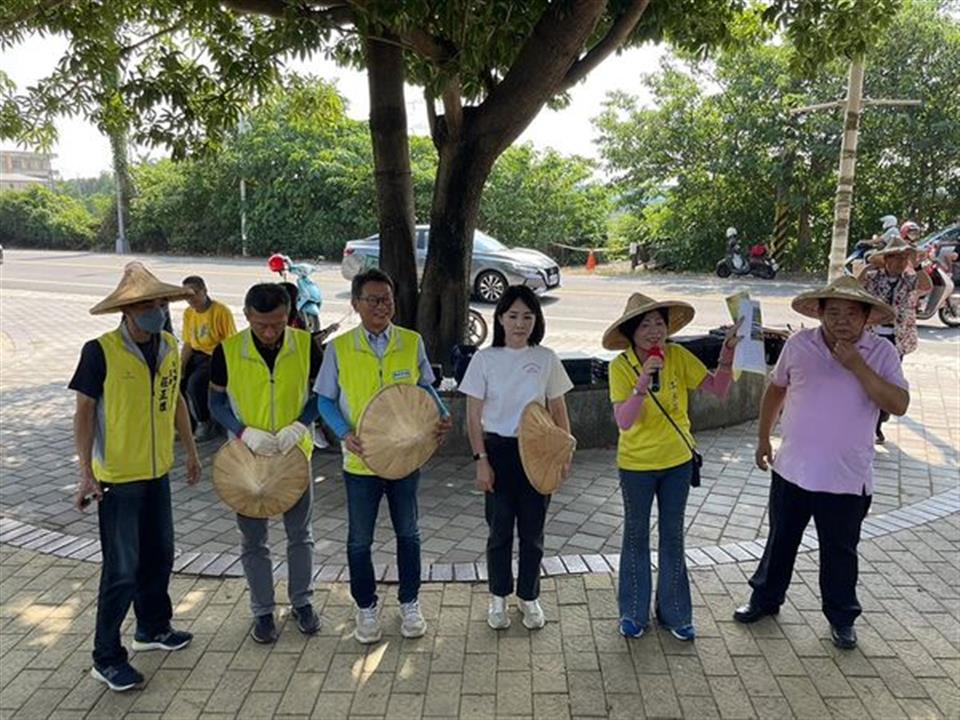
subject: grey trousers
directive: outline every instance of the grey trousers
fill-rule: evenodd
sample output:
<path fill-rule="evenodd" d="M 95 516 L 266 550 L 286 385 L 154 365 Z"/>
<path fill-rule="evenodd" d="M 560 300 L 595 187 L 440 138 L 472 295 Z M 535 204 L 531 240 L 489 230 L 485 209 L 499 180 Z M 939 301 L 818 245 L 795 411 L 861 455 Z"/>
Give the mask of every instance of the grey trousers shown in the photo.
<path fill-rule="evenodd" d="M 292 607 L 301 607 L 311 602 L 313 592 L 312 569 L 312 559 L 314 543 L 312 532 L 312 516 L 313 482 L 297 503 L 284 514 L 283 518 L 287 539 L 288 594 Z M 249 590 L 251 611 L 255 617 L 274 613 L 275 606 L 273 569 L 268 544 L 268 520 L 238 515 L 237 522 L 242 538 L 241 559 Z"/>

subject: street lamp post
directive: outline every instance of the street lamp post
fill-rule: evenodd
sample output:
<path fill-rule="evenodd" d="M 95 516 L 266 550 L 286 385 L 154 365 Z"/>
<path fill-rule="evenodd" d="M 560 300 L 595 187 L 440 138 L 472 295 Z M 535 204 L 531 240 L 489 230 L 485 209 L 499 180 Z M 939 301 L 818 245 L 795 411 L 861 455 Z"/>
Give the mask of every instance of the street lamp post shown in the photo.
<path fill-rule="evenodd" d="M 242 257 L 248 256 L 247 234 L 246 213 L 246 183 L 242 171 L 239 183 L 241 209 L 240 216 L 241 246 Z M 237 126 L 238 130 L 238 135 L 241 137 L 247 133 L 250 128 L 250 125 L 244 116 L 241 116 Z"/>

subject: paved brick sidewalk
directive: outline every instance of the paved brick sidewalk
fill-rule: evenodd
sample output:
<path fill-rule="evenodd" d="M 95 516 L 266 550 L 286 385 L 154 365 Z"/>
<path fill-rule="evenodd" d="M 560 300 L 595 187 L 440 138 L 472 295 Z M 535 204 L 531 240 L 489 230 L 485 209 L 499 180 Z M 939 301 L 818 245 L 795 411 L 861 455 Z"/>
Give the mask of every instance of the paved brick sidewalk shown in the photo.
<path fill-rule="evenodd" d="M 73 370 L 83 342 L 112 327 L 117 318 L 88 315 L 89 298 L 5 290 L 0 295 L 2 306 L 0 401 L 0 514 L 82 539 L 96 539 L 96 515 L 76 513 L 69 503 L 76 476 L 71 426 L 74 398 L 64 387 Z M 960 441 L 960 396 L 957 367 L 910 363 L 907 370 L 913 386 L 913 404 L 908 416 L 890 424 L 888 445 L 880 451 L 876 465 L 877 486 L 871 514 L 878 516 L 957 488 Z M 720 547 L 752 542 L 766 536 L 766 502 L 770 476 L 756 469 L 752 462 L 753 424 L 697 434 L 706 458 L 703 488 L 691 492 L 687 515 L 687 546 L 705 550 L 693 558 L 726 557 Z M 552 499 L 546 530 L 546 546 L 555 571 L 584 568 L 584 557 L 601 570 L 619 550 L 623 514 L 612 450 L 589 450 L 577 452 L 572 479 Z M 422 480 L 420 496 L 424 561 L 439 564 L 435 578 L 444 579 L 455 573 L 468 580 L 476 576 L 485 545 L 482 497 L 472 489 L 472 464 L 468 458 L 440 458 L 428 465 Z M 232 513 L 218 501 L 208 483 L 197 489 L 185 487 L 180 467 L 173 474 L 178 570 L 216 574 L 239 571 L 237 552 L 239 538 Z M 314 523 L 316 564 L 325 580 L 340 577 L 345 563 L 346 503 L 339 472 L 339 456 L 317 454 L 314 463 L 316 497 Z M 395 555 L 387 512 L 382 511 L 375 539 L 375 560 L 387 573 Z M 273 522 L 271 536 L 277 557 L 282 557 L 283 527 Z M 75 557 L 95 556 L 96 546 L 78 545 Z M 213 444 L 203 446 L 208 474 Z M 577 339 L 564 338 L 554 346 L 566 347 Z"/>
<path fill-rule="evenodd" d="M 0 545 L 0 716 L 13 719 L 190 718 L 543 718 L 547 720 L 596 717 L 785 718 L 960 718 L 960 593 L 960 515 L 956 515 L 862 544 L 860 648 L 846 653 L 832 648 L 818 602 L 816 554 L 801 554 L 788 600 L 778 617 L 745 628 L 730 621 L 733 607 L 745 597 L 753 561 L 692 571 L 698 638 L 693 644 L 682 644 L 658 629 L 633 642 L 617 635 L 614 578 L 608 573 L 546 579 L 542 595 L 549 622 L 543 630 L 528 634 L 514 612 L 514 626 L 499 635 L 485 626 L 485 587 L 475 584 L 428 584 L 421 595 L 429 625 L 427 637 L 415 641 L 400 639 L 394 597 L 386 599 L 387 632 L 382 642 L 364 650 L 351 639 L 351 606 L 344 584 L 319 586 L 315 599 L 326 621 L 321 634 L 307 640 L 287 621 L 277 646 L 266 648 L 249 640 L 247 600 L 243 581 L 179 576 L 172 582 L 176 623 L 197 635 L 191 647 L 181 653 L 135 653 L 133 662 L 148 678 L 147 689 L 117 695 L 88 678 L 98 566 Z"/>

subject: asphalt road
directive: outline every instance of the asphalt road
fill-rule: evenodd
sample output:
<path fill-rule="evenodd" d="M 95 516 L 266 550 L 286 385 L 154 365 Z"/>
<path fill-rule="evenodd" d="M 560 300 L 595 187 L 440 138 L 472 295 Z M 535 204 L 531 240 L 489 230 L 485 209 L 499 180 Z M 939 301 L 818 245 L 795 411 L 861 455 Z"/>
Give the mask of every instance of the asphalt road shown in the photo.
<path fill-rule="evenodd" d="M 746 279 L 720 279 L 712 276 L 641 273 L 631 276 L 590 275 L 579 270 L 562 272 L 562 287 L 544 296 L 544 308 L 547 324 L 546 343 L 563 350 L 599 351 L 602 331 L 621 313 L 628 295 L 637 290 L 657 299 L 684 299 L 698 311 L 689 331 L 704 331 L 729 322 L 724 297 L 744 287 L 761 302 L 765 325 L 777 327 L 815 324 L 790 310 L 790 299 L 813 285 L 791 281 Z M 212 295 L 239 311 L 245 291 L 252 283 L 276 280 L 277 276 L 268 271 L 265 259 L 196 258 L 163 256 L 124 256 L 79 252 L 36 251 L 8 249 L 0 269 L 0 290 L 21 290 L 64 295 L 66 301 L 94 302 L 116 288 L 123 265 L 132 258 L 142 259 L 162 280 L 177 283 L 186 275 L 199 274 L 205 278 Z M 952 368 L 960 365 L 960 331 L 947 329 L 935 319 L 920 324 L 921 349 L 910 357 L 911 362 L 951 363 Z M 356 322 L 356 316 L 349 317 L 349 283 L 340 276 L 339 263 L 319 263 L 315 277 L 324 295 L 323 324 L 345 319 L 346 326 Z M 491 322 L 492 305 L 473 304 Z"/>

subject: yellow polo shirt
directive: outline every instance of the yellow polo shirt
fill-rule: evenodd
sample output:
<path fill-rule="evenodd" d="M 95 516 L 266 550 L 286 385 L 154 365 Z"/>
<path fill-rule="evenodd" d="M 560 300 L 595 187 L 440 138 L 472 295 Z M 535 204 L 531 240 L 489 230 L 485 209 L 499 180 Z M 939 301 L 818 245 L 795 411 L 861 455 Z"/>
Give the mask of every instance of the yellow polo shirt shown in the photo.
<path fill-rule="evenodd" d="M 644 401 L 642 414 L 632 427 L 619 433 L 617 460 L 620 469 L 639 471 L 660 470 L 679 465 L 691 459 L 690 449 L 651 398 L 649 389 Z M 691 445 L 695 444 L 691 433 L 688 412 L 688 396 L 690 391 L 698 388 L 708 374 L 707 369 L 699 359 L 683 347 L 668 342 L 665 351 L 664 365 L 660 372 L 661 390 L 655 394 L 662 405 L 685 434 Z M 623 403 L 630 397 L 642 365 L 631 347 L 616 357 L 609 367 L 609 395 L 612 403 Z"/>
<path fill-rule="evenodd" d="M 232 313 L 223 303 L 213 300 L 208 308 L 202 312 L 198 312 L 191 307 L 186 308 L 183 317 L 183 341 L 195 351 L 210 355 L 219 343 L 237 333 Z"/>

